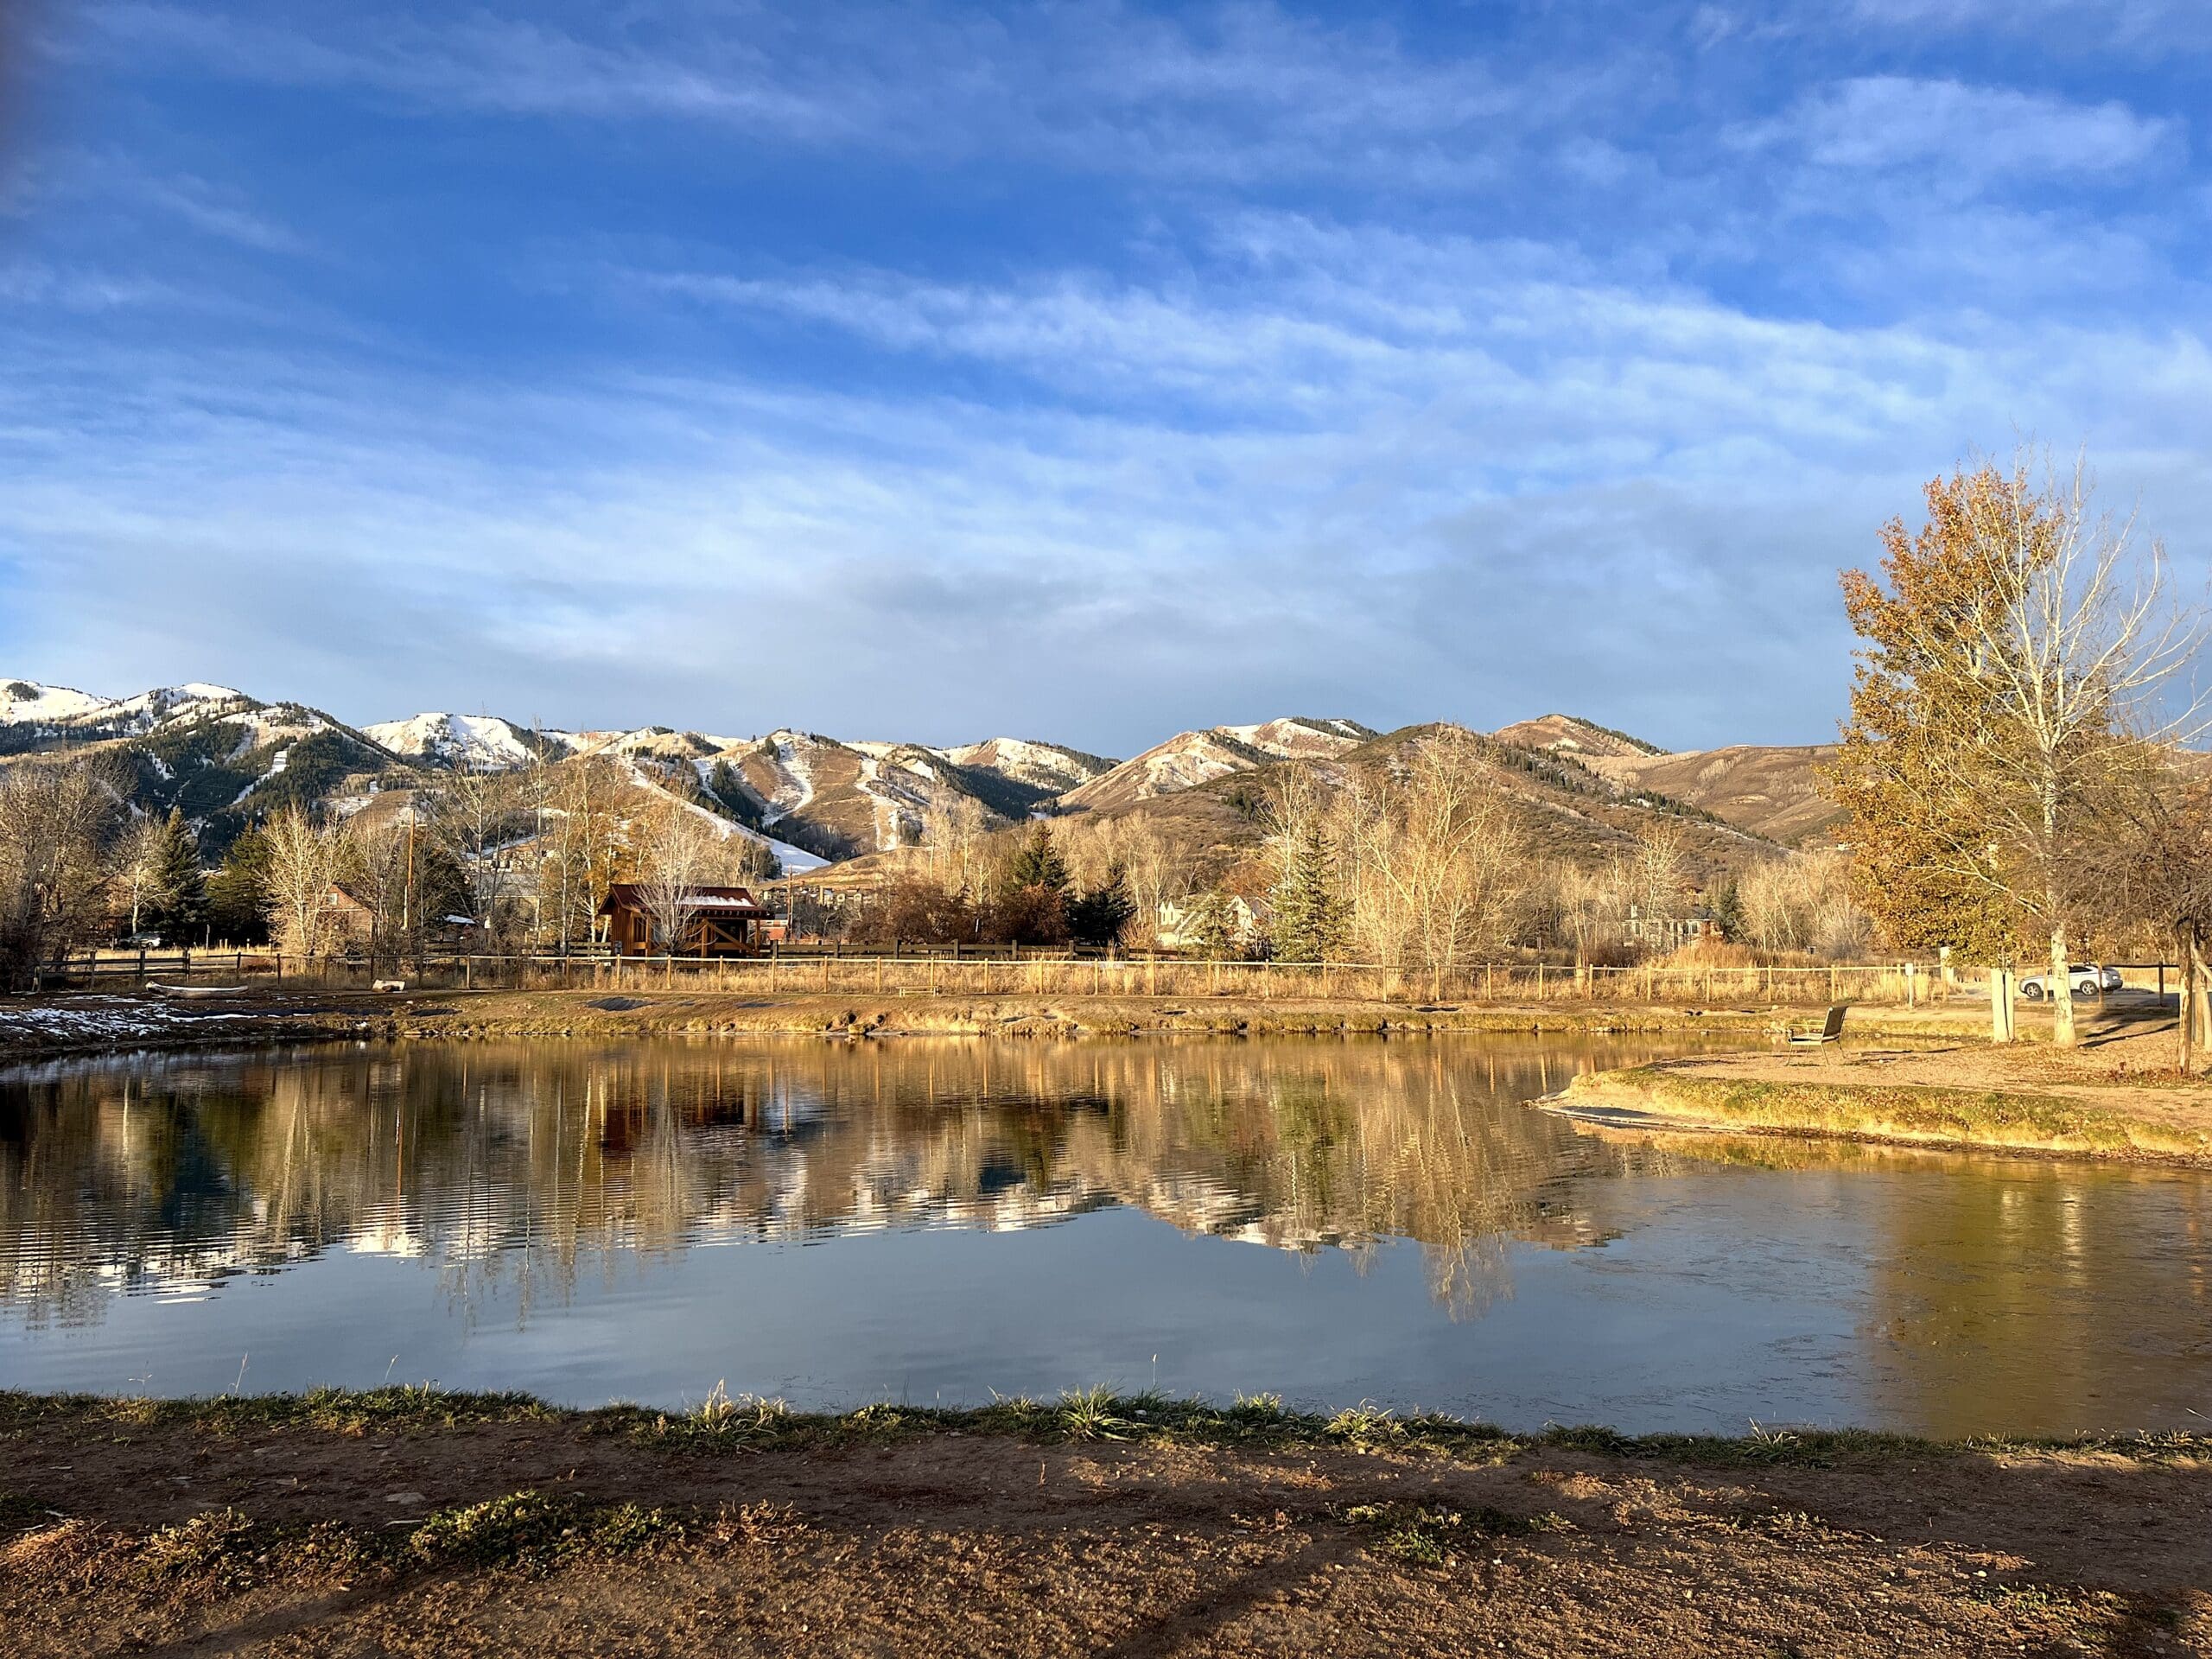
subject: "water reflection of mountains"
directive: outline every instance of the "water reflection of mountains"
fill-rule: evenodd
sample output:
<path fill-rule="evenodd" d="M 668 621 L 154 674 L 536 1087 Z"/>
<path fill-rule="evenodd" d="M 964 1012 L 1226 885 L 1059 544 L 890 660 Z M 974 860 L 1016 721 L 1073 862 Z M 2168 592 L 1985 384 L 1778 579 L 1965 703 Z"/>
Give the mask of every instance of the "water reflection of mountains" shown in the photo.
<path fill-rule="evenodd" d="M 1506 1240 L 1574 1249 L 1600 1240 L 1573 1200 L 1577 1180 L 1650 1166 L 1656 1154 L 1596 1142 L 1517 1104 L 1585 1065 L 1628 1058 L 1618 1045 L 1257 1042 L 1052 1045 L 931 1039 L 858 1044 L 376 1046 L 236 1056 L 145 1057 L 19 1071 L 0 1080 L 0 1297 L 33 1323 L 86 1321 L 118 1290 L 194 1294 L 235 1274 L 275 1270 L 334 1249 L 423 1257 L 464 1297 L 508 1277 L 564 1284 L 584 1258 L 625 1251 L 644 1257 L 747 1240 L 805 1243 L 895 1226 L 1028 1229 L 1109 1205 L 1136 1206 L 1184 1230 L 1287 1249 L 1364 1251 L 1395 1237 L 1422 1245 L 1434 1294 L 1456 1313 L 1478 1307 L 1502 1290 Z"/>

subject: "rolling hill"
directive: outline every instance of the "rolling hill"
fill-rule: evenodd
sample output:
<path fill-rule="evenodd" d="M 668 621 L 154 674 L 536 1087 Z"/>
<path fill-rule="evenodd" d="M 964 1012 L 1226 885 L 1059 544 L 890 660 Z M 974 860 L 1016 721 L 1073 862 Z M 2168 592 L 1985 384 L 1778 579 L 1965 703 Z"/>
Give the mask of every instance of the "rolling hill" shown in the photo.
<path fill-rule="evenodd" d="M 1712 750 L 1592 759 L 1591 768 L 1629 788 L 1656 791 L 1696 806 L 1731 823 L 1788 846 L 1808 846 L 1828 840 L 1843 817 L 1840 810 L 1820 793 L 1817 767 L 1837 754 L 1835 744 L 1789 747 L 1735 746 Z"/>

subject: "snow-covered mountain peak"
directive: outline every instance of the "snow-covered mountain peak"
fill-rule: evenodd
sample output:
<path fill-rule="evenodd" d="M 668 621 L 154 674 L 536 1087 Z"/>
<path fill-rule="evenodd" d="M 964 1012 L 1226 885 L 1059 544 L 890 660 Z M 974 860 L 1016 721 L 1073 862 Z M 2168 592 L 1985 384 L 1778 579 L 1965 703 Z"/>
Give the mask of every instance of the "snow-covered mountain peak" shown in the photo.
<path fill-rule="evenodd" d="M 434 710 L 399 721 L 372 724 L 362 728 L 365 735 L 394 753 L 449 766 L 490 768 L 524 766 L 535 758 L 536 751 L 513 723 L 497 716 L 458 715 Z"/>
<path fill-rule="evenodd" d="M 76 719 L 112 707 L 111 701 L 71 688 L 56 686 L 23 679 L 0 679 L 0 723 L 41 722 Z"/>

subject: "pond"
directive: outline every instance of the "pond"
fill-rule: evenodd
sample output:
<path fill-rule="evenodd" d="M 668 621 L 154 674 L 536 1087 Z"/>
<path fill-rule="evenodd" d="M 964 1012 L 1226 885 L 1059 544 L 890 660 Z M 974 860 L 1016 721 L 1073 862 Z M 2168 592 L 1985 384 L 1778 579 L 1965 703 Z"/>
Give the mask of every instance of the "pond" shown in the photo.
<path fill-rule="evenodd" d="M 348 1046 L 60 1063 L 0 1073 L 0 1387 L 181 1395 L 404 1382 L 531 1392 L 569 1404 L 695 1402 L 717 1386 L 826 1408 L 883 1399 L 949 1405 L 1102 1383 L 1215 1397 L 1274 1391 L 1295 1405 L 1445 1410 L 1521 1428 L 1596 1421 L 1631 1431 L 1743 1432 L 1749 1423 L 1853 1424 L 1932 1433 L 2196 1427 L 2212 1414 L 2212 1179 L 2195 1172 L 1975 1158 L 1788 1141 L 1604 1138 L 1523 1104 L 1587 1067 L 1635 1064 L 1670 1046 L 1585 1037 L 1416 1039 L 878 1040 Z"/>

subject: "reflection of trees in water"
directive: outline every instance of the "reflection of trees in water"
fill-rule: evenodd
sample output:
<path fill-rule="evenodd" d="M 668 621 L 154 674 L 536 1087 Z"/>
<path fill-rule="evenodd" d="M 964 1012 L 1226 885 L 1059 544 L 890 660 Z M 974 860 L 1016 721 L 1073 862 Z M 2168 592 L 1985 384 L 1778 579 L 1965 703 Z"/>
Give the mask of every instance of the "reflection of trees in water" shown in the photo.
<path fill-rule="evenodd" d="M 162 1058 L 49 1068 L 0 1083 L 0 1295 L 35 1319 L 87 1319 L 117 1287 L 192 1286 L 341 1248 L 425 1258 L 465 1305 L 512 1283 L 522 1319 L 543 1283 L 564 1294 L 588 1256 L 613 1272 L 620 1252 L 659 1256 L 707 1239 L 793 1239 L 900 1225 L 1032 1226 L 1115 1202 L 1138 1205 L 1185 1229 L 1305 1251 L 1411 1237 L 1425 1246 L 1434 1294 L 1456 1313 L 1479 1308 L 1503 1287 L 1507 1237 L 1570 1246 L 1587 1242 L 1564 1177 L 1617 1172 L 1639 1154 L 1603 1147 L 1516 1103 L 1561 1082 L 1574 1060 L 1559 1044 L 1236 1042 L 1027 1045 L 963 1039 L 891 1043 L 594 1046 L 515 1044 L 316 1051 L 308 1055 Z"/>
<path fill-rule="evenodd" d="M 1863 1332 L 1873 1362 L 1892 1379 L 1891 1406 L 1939 1435 L 1987 1431 L 1997 1402 L 2005 1427 L 2056 1430 L 2122 1427 L 2176 1421 L 2183 1411 L 2201 1412 L 2212 1363 L 2212 1181 L 2183 1172 L 1994 1160 L 1942 1180 L 1884 1183 L 1872 1280 L 1872 1316 Z M 1910 1165 L 1914 1154 L 1873 1154 L 1875 1165 Z"/>

